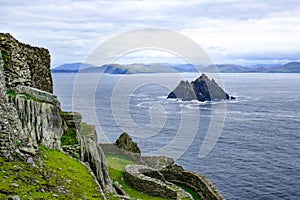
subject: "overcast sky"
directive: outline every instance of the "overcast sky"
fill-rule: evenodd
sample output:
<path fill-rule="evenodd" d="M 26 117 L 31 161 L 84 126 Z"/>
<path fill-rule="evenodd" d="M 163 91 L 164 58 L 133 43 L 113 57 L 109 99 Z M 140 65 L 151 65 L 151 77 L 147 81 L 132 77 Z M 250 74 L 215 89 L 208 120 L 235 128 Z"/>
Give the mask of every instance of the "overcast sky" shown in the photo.
<path fill-rule="evenodd" d="M 182 34 L 198 43 L 208 54 L 215 63 L 253 64 L 262 63 L 285 63 L 291 61 L 300 61 L 300 0 L 267 0 L 263 1 L 251 0 L 186 0 L 178 1 L 174 0 L 158 1 L 120 1 L 116 0 L 104 1 L 82 0 L 62 0 L 58 1 L 46 0 L 32 1 L 24 0 L 0 0 L 0 31 L 10 33 L 20 41 L 37 46 L 41 46 L 49 49 L 52 57 L 52 67 L 65 63 L 84 61 L 89 53 L 103 42 L 114 36 L 123 32 L 141 28 L 160 28 L 172 30 Z M 171 61 L 172 57 L 160 52 L 140 52 L 128 56 L 119 62 L 160 62 Z"/>

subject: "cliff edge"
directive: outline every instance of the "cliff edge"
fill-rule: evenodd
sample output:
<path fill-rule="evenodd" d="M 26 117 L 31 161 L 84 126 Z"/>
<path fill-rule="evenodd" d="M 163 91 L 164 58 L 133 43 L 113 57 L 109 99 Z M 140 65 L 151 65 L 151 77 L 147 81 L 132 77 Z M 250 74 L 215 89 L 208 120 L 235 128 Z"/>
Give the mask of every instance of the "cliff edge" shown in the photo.
<path fill-rule="evenodd" d="M 61 110 L 60 103 L 57 98 L 53 93 L 53 86 L 50 68 L 50 55 L 48 50 L 43 48 L 35 47 L 19 42 L 9 34 L 0 33 L 0 128 L 0 156 L 7 161 L 21 161 L 34 164 L 33 160 L 39 157 L 41 146 L 46 148 L 68 153 L 79 161 L 82 160 L 86 166 L 92 173 L 99 184 L 101 192 L 114 193 L 111 181 L 109 177 L 106 161 L 101 147 L 97 145 L 97 135 L 93 132 L 82 135 L 81 117 L 77 118 L 80 114 L 66 113 Z M 69 145 L 67 140 L 77 141 L 73 144 Z M 88 136 L 92 133 L 93 137 Z M 76 139 L 72 138 L 73 135 Z"/>

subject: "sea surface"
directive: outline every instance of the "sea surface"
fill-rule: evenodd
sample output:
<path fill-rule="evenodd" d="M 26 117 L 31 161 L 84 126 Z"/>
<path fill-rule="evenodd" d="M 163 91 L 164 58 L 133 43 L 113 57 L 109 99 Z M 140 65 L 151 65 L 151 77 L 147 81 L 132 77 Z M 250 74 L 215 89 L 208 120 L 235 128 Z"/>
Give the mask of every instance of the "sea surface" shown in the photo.
<path fill-rule="evenodd" d="M 53 74 L 54 92 L 58 97 L 64 110 L 75 110 L 82 113 L 84 121 L 96 125 L 99 136 L 99 142 L 115 141 L 120 134 L 125 131 L 129 133 L 139 145 L 144 155 L 160 155 L 164 154 L 173 157 L 176 163 L 186 168 L 203 174 L 214 184 L 222 195 L 227 199 L 300 199 L 300 74 L 209 74 L 231 95 L 236 96 L 237 100 L 216 102 L 185 102 L 165 99 L 169 92 L 176 87 L 180 80 L 194 80 L 200 74 L 190 73 L 183 74 L 153 74 L 115 75 L 79 74 Z"/>

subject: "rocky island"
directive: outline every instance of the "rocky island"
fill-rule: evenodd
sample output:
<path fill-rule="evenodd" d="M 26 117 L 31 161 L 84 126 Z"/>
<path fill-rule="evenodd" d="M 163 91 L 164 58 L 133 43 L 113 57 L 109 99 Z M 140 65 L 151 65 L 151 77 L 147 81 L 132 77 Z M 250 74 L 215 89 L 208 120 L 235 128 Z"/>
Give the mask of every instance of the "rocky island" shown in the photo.
<path fill-rule="evenodd" d="M 177 87 L 169 94 L 167 98 L 175 98 L 183 100 L 181 101 L 186 101 L 197 100 L 202 102 L 205 101 L 215 101 L 222 100 L 235 99 L 235 97 L 231 96 L 231 97 L 216 83 L 214 79 L 210 80 L 204 73 L 201 76 L 194 81 L 191 82 L 187 81 L 181 81 Z"/>
<path fill-rule="evenodd" d="M 223 199 L 214 186 L 202 175 L 186 170 L 175 164 L 173 159 L 163 156 L 154 156 L 146 157 L 141 155 L 141 150 L 127 133 L 123 133 L 115 143 L 105 144 L 99 144 L 95 127 L 82 122 L 80 113 L 62 111 L 60 104 L 53 92 L 53 86 L 50 68 L 50 55 L 47 49 L 32 46 L 19 42 L 9 34 L 0 34 L 0 161 L 0 199 L 127 199 L 155 199 L 159 198 L 172 199 Z M 214 95 L 209 98 L 214 99 Z"/>

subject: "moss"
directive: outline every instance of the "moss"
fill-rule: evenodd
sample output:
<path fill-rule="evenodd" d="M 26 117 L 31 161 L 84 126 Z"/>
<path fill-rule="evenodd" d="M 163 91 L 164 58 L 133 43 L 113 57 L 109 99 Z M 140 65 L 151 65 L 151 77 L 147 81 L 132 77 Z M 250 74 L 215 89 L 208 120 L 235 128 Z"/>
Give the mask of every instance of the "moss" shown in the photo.
<path fill-rule="evenodd" d="M 7 90 L 6 93 L 9 97 L 10 96 L 15 97 L 17 94 L 15 89 L 11 89 L 13 90 Z"/>
<path fill-rule="evenodd" d="M 93 178 L 88 171 L 85 166 L 61 152 L 40 147 L 39 154 L 39 158 L 42 162 L 36 162 L 36 168 L 27 163 L 20 162 L 8 162 L 2 157 L 0 157 L 0 199 L 6 199 L 10 195 L 17 195 L 22 199 L 97 199 L 101 199 L 101 196 L 98 190 L 98 187 Z M 19 185 L 15 188 L 12 183 Z M 57 198 L 53 196 L 57 194 Z M 62 192 L 62 189 L 67 192 Z"/>
<path fill-rule="evenodd" d="M 12 97 L 14 97 L 19 96 L 19 97 L 24 99 L 27 100 L 32 100 L 37 102 L 41 102 L 40 100 L 35 97 L 31 95 L 26 93 L 22 93 L 20 94 L 14 89 L 10 90 L 9 90 L 5 93 L 8 95 Z"/>
<path fill-rule="evenodd" d="M 62 117 L 67 115 L 68 113 L 69 115 L 69 112 L 61 111 L 60 114 Z"/>
<path fill-rule="evenodd" d="M 4 64 L 4 69 L 8 69 L 9 55 L 7 51 L 3 49 L 2 48 L 1 52 Z"/>
<path fill-rule="evenodd" d="M 200 198 L 196 192 L 190 188 L 184 186 L 179 184 L 175 184 L 185 190 L 187 192 L 191 194 L 194 200 L 200 200 Z"/>
<path fill-rule="evenodd" d="M 42 102 L 40 100 L 33 96 L 29 94 L 23 93 L 24 94 L 19 94 L 19 98 L 20 97 L 26 100 L 32 100 L 38 102 Z"/>
<path fill-rule="evenodd" d="M 69 129 L 63 133 L 63 135 L 61 137 L 61 144 L 62 146 L 67 145 L 74 145 L 79 143 L 77 139 L 76 132 L 76 130 L 72 128 L 70 129 Z"/>

